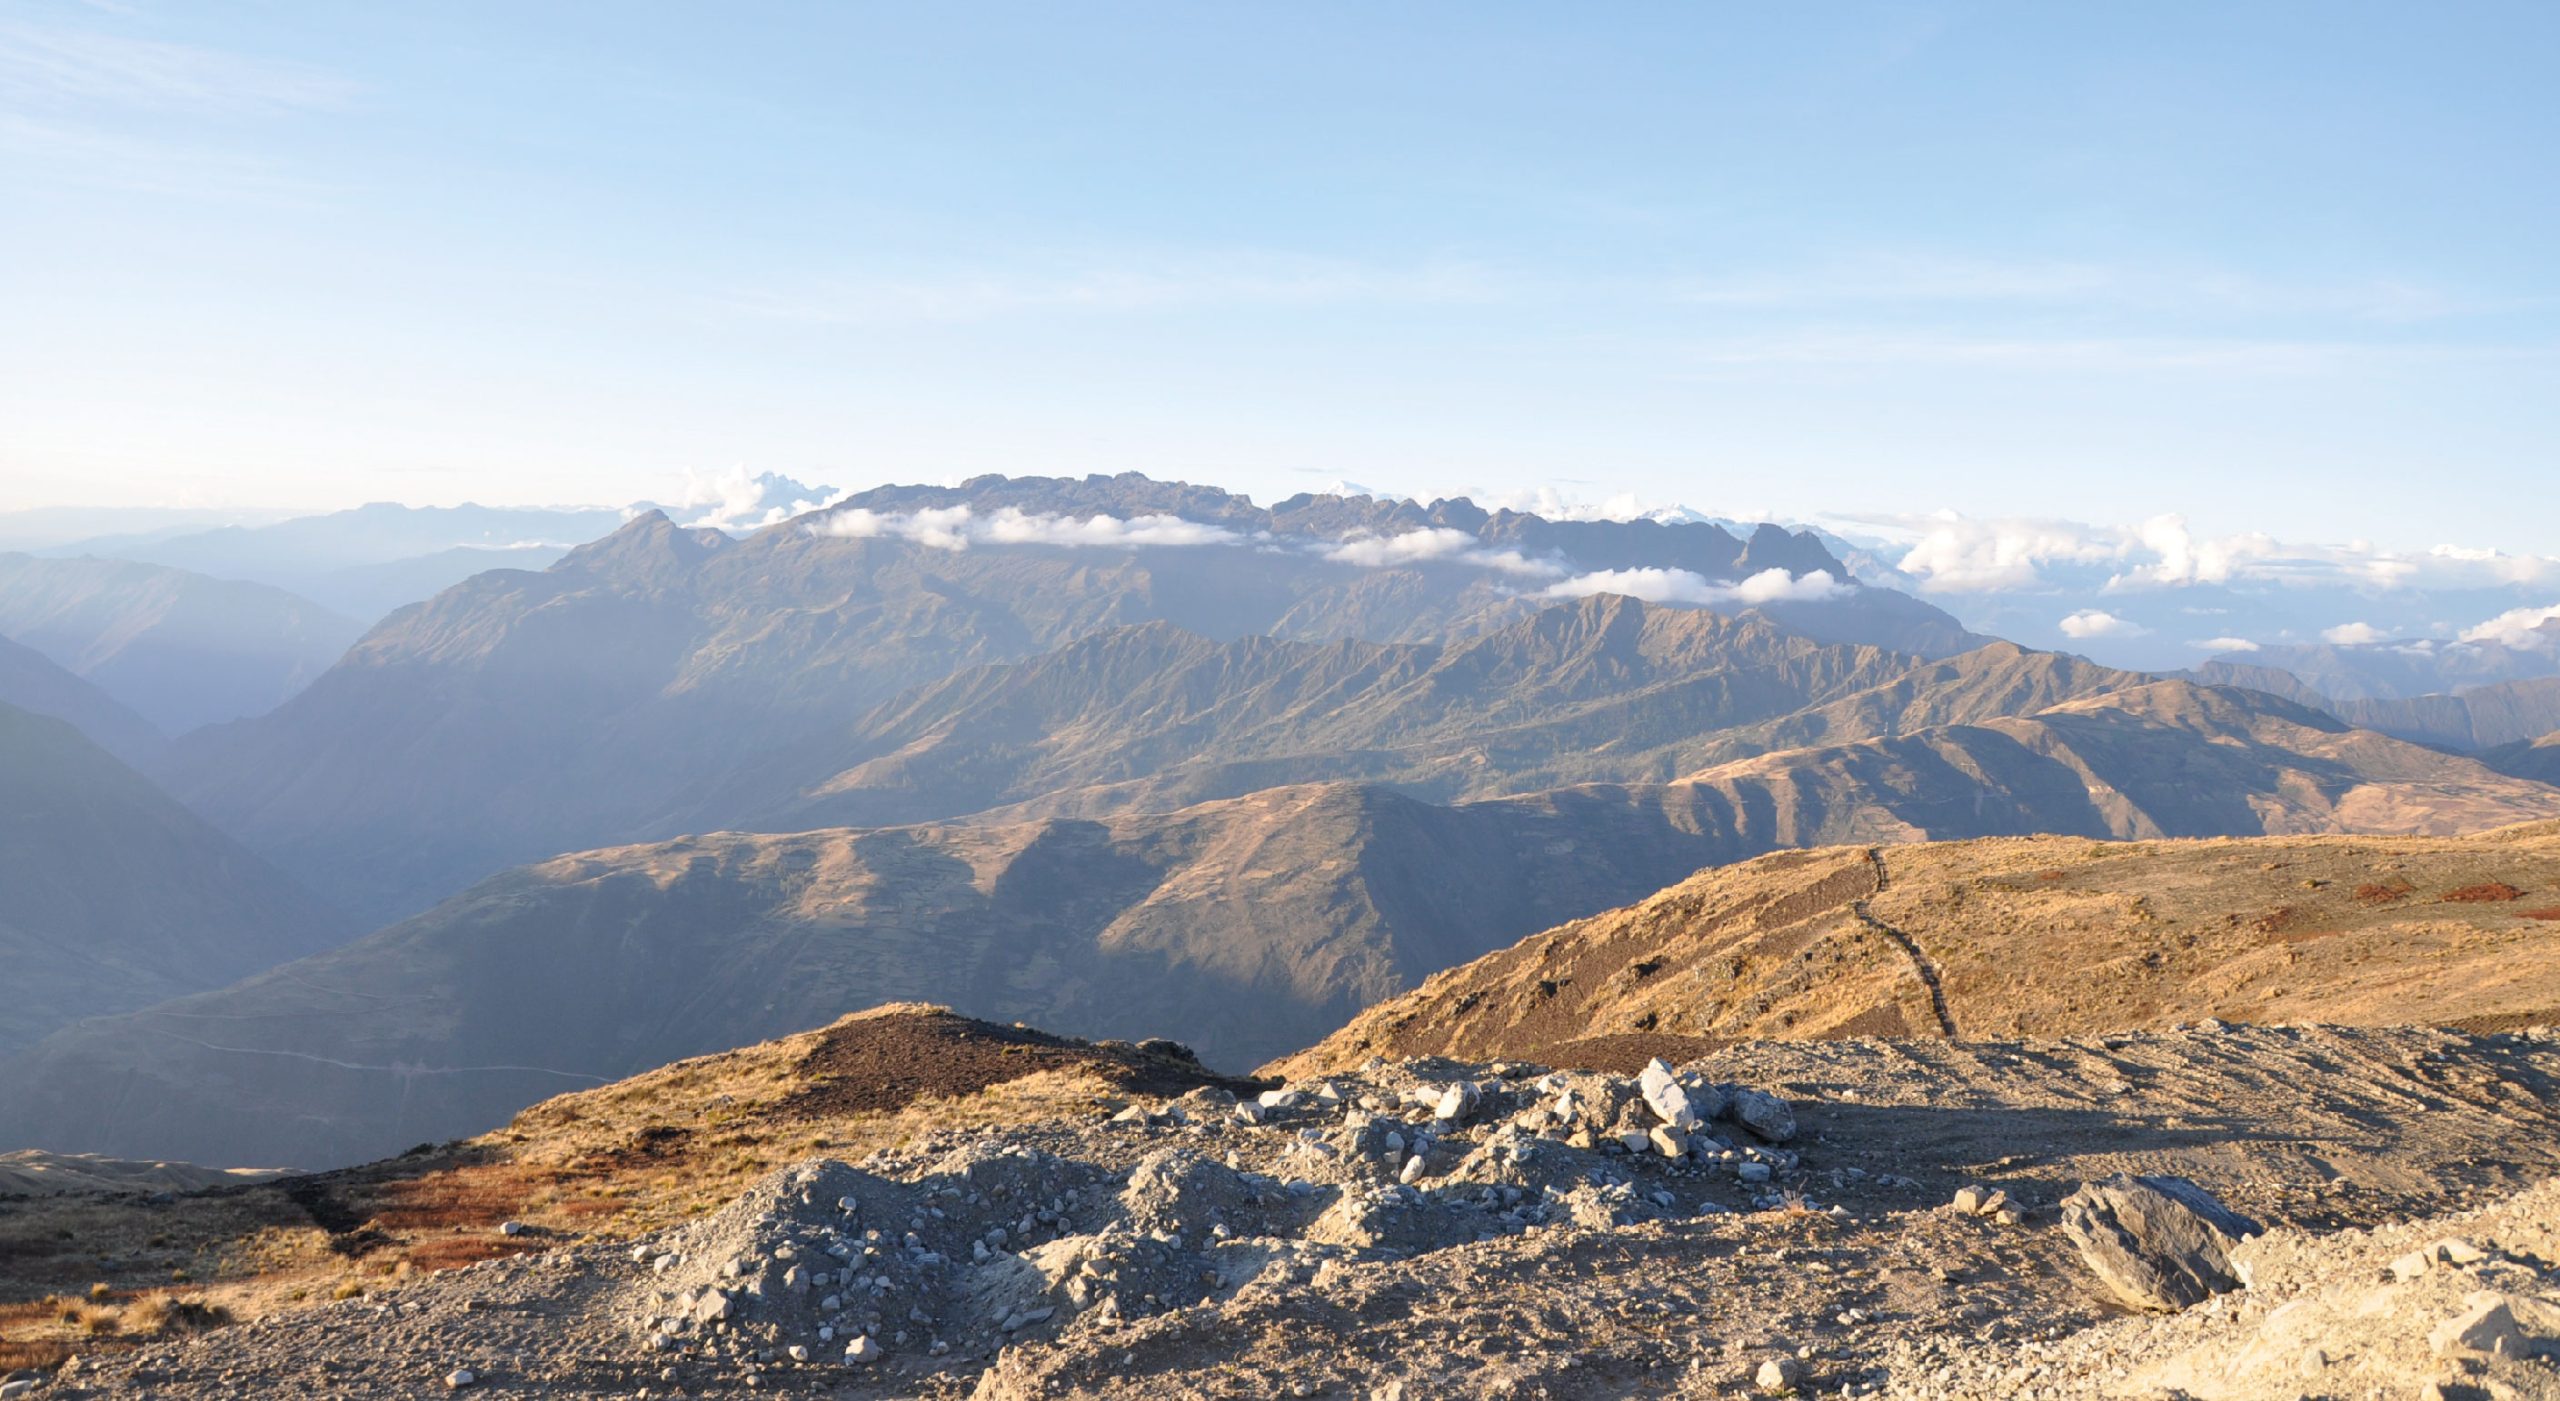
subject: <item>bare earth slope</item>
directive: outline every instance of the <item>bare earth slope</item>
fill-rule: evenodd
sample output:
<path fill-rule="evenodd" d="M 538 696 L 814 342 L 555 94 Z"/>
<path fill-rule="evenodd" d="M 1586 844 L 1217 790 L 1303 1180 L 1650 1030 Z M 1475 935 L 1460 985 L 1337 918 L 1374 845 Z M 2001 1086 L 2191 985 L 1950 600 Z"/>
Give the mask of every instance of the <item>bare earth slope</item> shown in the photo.
<path fill-rule="evenodd" d="M 2436 1022 L 2498 1028 L 2560 1021 L 2560 823 L 2458 839 L 2328 837 L 2107 844 L 2052 837 L 1787 852 L 1702 874 L 1637 905 L 1566 925 L 1436 977 L 1411 994 L 1374 1007 L 1322 1044 L 1270 1067 L 1296 1076 L 1349 1066 L 1373 1054 L 1639 1063 L 1653 1037 L 1678 1048 L 1752 1037 L 2072 1035 L 2219 1017 L 2257 1021 Z"/>
<path fill-rule="evenodd" d="M 0 1051 L 14 1050 L 80 1018 L 122 1012 L 224 983 L 325 947 L 345 932 L 343 922 L 289 880 L 187 811 L 63 721 L 0 705 L 0 970 Z"/>

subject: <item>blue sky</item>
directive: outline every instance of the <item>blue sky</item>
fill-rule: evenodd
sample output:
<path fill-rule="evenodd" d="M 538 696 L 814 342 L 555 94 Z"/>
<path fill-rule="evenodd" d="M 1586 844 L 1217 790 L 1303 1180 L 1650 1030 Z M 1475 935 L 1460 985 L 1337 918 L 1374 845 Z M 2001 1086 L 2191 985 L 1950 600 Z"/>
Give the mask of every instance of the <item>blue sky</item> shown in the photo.
<path fill-rule="evenodd" d="M 1791 515 L 1958 511 L 2118 522 L 2181 511 L 2202 530 L 2551 551 L 2548 484 L 2560 476 L 2559 7 L 2546 4 L 1135 5 L 0 3 L 0 506 L 166 502 L 333 507 L 370 499 L 621 502 L 735 466 L 837 483 L 1138 468 L 1278 496 L 1345 478 L 1410 492 L 1547 488 Z"/>

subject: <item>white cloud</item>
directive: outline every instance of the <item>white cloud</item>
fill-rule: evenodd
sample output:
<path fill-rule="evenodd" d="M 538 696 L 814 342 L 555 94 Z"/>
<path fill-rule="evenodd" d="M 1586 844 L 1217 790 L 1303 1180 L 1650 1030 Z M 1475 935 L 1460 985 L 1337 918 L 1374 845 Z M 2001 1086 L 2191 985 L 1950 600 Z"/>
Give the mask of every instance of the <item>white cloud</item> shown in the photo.
<path fill-rule="evenodd" d="M 1532 488 L 1500 490 L 1469 489 L 1458 492 L 1489 510 L 1506 510 L 1539 516 L 1550 521 L 1622 521 L 1649 520 L 1666 524 L 1712 523 L 1715 516 L 1681 503 L 1643 497 L 1631 492 L 1619 493 L 1595 501 L 1579 498 L 1550 485 Z"/>
<path fill-rule="evenodd" d="M 2551 648 L 2553 644 L 2550 633 L 2542 631 L 2545 625 L 2560 620 L 2560 603 L 2550 606 L 2512 609 L 2462 632 L 2461 640 L 2465 642 L 2492 642 L 2513 647 Z"/>
<path fill-rule="evenodd" d="M 2261 649 L 2258 643 L 2238 637 L 2225 636 L 2196 641 L 2190 645 L 2204 651 L 2219 654 L 2236 654 L 2256 652 Z"/>
<path fill-rule="evenodd" d="M 1531 578 L 1554 578 L 1566 572 L 1562 566 L 1550 561 L 1529 559 L 1516 550 L 1495 550 L 1483 546 L 1476 536 L 1453 528 L 1424 528 L 1389 536 L 1361 536 L 1322 548 L 1324 559 L 1369 568 L 1393 567 L 1435 561 L 1461 563 Z"/>
<path fill-rule="evenodd" d="M 2362 621 L 2337 625 L 2323 630 L 2320 635 L 2324 641 L 2335 645 L 2350 646 L 2368 645 L 2382 641 L 2387 636 L 2382 630 Z"/>
<path fill-rule="evenodd" d="M 1900 571 L 1916 577 L 1926 589 L 1937 592 L 1971 592 L 2031 588 L 2041 583 L 2040 569 L 2054 563 L 2103 564 L 2122 558 L 2128 542 L 2074 522 L 2025 519 L 1981 519 L 1945 512 L 1895 523 L 1918 527 L 1920 533 L 1899 564 Z"/>
<path fill-rule="evenodd" d="M 2140 636 L 2147 633 L 2148 629 L 2112 613 L 2094 609 L 2082 609 L 2065 617 L 2058 622 L 2062 632 L 2073 639 Z"/>
<path fill-rule="evenodd" d="M 832 487 L 806 485 L 776 473 L 756 474 L 739 465 L 717 473 L 686 472 L 684 486 L 672 511 L 684 525 L 736 532 L 768 526 L 831 504 L 845 494 Z"/>
<path fill-rule="evenodd" d="M 2412 553 L 2383 549 L 2364 541 L 2309 545 L 2283 541 L 2259 531 L 2211 537 L 2197 532 L 2179 515 L 2162 515 L 2128 527 L 2034 518 L 1977 518 L 1943 511 L 1934 515 L 1860 518 L 1860 523 L 1892 532 L 1907 543 L 1897 569 L 1924 592 L 1953 593 L 2027 590 L 2054 585 L 2056 573 L 2105 569 L 2107 591 L 2262 583 L 2339 586 L 2371 591 L 2428 587 L 2455 588 L 2506 587 L 2560 577 L 2560 559 L 2450 546 Z"/>
<path fill-rule="evenodd" d="M 883 513 L 859 508 L 839 510 L 810 525 L 811 533 L 842 538 L 897 538 L 938 550 L 959 551 L 976 544 L 1119 548 L 1199 546 L 1243 542 L 1247 537 L 1235 530 L 1161 513 L 1123 519 L 1099 514 L 1085 518 L 1029 513 L 1010 506 L 982 517 L 965 505 L 903 513 Z"/>
<path fill-rule="evenodd" d="M 1687 569 L 1633 568 L 1586 573 L 1554 584 L 1545 591 L 1549 598 L 1576 598 L 1599 594 L 1620 594 L 1647 602 L 1709 606 L 1736 604 L 1751 606 L 1780 602 L 1818 601 L 1840 595 L 1847 587 L 1826 571 L 1814 571 L 1800 577 L 1790 576 L 1784 568 L 1770 568 L 1736 583 L 1715 582 Z"/>

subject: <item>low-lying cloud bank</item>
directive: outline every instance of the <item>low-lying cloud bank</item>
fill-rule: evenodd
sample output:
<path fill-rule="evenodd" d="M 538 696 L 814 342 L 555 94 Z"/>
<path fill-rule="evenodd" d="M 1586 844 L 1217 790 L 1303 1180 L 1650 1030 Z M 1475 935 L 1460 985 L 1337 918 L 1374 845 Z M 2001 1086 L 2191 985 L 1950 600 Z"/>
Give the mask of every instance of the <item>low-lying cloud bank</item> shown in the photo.
<path fill-rule="evenodd" d="M 2130 527 L 2033 518 L 1978 518 L 1947 512 L 1933 515 L 1873 518 L 1858 521 L 1899 537 L 1882 552 L 1903 549 L 1895 568 L 1918 588 L 1936 593 L 1983 593 L 2033 590 L 2079 580 L 2094 570 L 2107 571 L 2103 587 L 2112 592 L 2254 582 L 2342 586 L 2373 590 L 2497 587 L 2560 580 L 2560 558 L 2445 545 L 2421 552 L 2388 550 L 2365 542 L 2331 545 L 2288 543 L 2261 531 L 2210 537 L 2193 531 L 2181 515 L 2162 515 Z"/>
<path fill-rule="evenodd" d="M 1442 527 L 1337 540 L 1298 541 L 1160 514 L 1122 519 L 1102 514 L 1083 517 L 1037 514 L 1009 506 L 984 515 L 965 505 L 889 514 L 860 508 L 839 510 L 807 526 L 813 534 L 838 538 L 902 540 L 937 550 L 960 551 L 979 545 L 1039 545 L 1073 547 L 1134 548 L 1236 545 L 1308 551 L 1328 561 L 1364 568 L 1393 568 L 1433 562 L 1478 568 L 1532 585 L 1543 584 L 1542 596 L 1559 600 L 1613 592 L 1656 603 L 1713 606 L 1819 601 L 1839 596 L 1855 586 L 1823 570 L 1795 577 L 1782 568 L 1770 568 L 1739 581 L 1716 581 L 1682 568 L 1631 568 L 1574 574 L 1561 559 L 1529 557 L 1518 550 L 1492 548 L 1464 530 Z"/>
<path fill-rule="evenodd" d="M 1549 598 L 1576 598 L 1605 593 L 1625 595 L 1647 602 L 1709 606 L 1729 604 L 1752 606 L 1784 602 L 1809 602 L 1831 599 L 1850 588 L 1825 570 L 1792 577 L 1785 569 L 1772 567 L 1735 583 L 1714 581 L 1687 569 L 1643 568 L 1598 571 L 1582 574 L 1550 586 L 1544 593 Z"/>
<path fill-rule="evenodd" d="M 812 533 L 839 538 L 896 538 L 939 550 L 960 551 L 976 544 L 1119 548 L 1186 547 L 1247 542 L 1250 537 L 1231 529 L 1167 514 L 1154 514 L 1125 519 L 1101 514 L 1083 518 L 1031 513 L 1010 506 L 982 515 L 966 505 L 887 514 L 859 508 L 838 511 L 811 525 Z"/>

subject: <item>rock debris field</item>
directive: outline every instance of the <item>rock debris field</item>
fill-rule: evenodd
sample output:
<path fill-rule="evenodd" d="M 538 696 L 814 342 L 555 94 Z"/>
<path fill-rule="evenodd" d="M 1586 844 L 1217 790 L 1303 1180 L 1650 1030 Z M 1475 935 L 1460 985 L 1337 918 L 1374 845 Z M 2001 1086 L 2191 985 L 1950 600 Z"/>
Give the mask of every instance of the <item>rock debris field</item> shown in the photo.
<path fill-rule="evenodd" d="M 306 1307 L 5 1384 L 28 1396 L 1120 1396 L 1540 1397 L 1810 1395 L 1950 1397 L 2560 1397 L 2560 1036 L 2214 1025 L 2055 1042 L 1761 1042 L 1630 1077 L 1510 1063 L 1387 1062 L 1254 1095 L 1207 1087 L 1070 1120 L 935 1133 L 853 1164 L 815 1158 L 775 1171 L 723 1209 L 632 1241 L 585 1241 L 445 1272 L 373 1298 Z"/>

